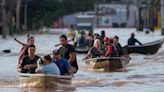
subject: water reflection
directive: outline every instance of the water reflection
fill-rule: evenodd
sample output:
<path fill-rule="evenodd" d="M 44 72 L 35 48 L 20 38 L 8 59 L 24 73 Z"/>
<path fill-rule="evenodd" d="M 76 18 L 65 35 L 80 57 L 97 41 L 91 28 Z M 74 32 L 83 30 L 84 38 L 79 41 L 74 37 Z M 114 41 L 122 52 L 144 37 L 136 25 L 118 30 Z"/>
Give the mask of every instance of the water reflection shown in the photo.
<path fill-rule="evenodd" d="M 20 88 L 20 92 L 59 92 L 72 91 L 70 92 L 75 91 L 75 88 L 71 87 L 70 87 L 63 87 L 59 88 Z"/>

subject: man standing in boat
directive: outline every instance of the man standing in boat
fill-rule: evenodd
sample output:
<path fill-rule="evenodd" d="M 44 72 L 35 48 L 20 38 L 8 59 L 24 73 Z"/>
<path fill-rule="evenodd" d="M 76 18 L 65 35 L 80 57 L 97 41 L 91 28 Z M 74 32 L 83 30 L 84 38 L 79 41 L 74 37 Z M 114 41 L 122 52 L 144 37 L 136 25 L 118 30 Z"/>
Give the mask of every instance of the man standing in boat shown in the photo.
<path fill-rule="evenodd" d="M 135 34 L 133 33 L 131 33 L 131 36 L 128 40 L 128 45 L 133 45 L 134 47 L 136 42 L 140 45 L 142 45 L 142 43 L 138 41 L 135 37 Z"/>
<path fill-rule="evenodd" d="M 36 55 L 35 56 L 35 51 L 36 49 L 34 45 L 30 45 L 29 47 L 28 45 L 28 55 L 23 58 L 18 68 L 18 72 L 25 73 L 35 73 L 35 69 L 37 68 L 37 61 L 40 57 Z"/>
<path fill-rule="evenodd" d="M 70 44 L 69 45 L 67 39 L 66 35 L 61 35 L 59 38 L 60 42 L 62 46 L 62 47 L 59 48 L 59 51 L 62 57 L 68 60 L 68 61 L 71 65 L 72 72 L 75 73 L 78 71 L 78 67 L 77 60 L 76 56 L 75 47 Z"/>

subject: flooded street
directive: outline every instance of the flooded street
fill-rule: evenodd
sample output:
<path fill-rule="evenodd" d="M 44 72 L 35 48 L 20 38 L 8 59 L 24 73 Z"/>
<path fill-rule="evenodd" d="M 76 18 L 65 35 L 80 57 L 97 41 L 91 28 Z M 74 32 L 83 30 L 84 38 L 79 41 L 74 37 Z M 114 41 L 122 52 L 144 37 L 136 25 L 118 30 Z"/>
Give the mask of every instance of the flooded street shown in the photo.
<path fill-rule="evenodd" d="M 126 68 L 126 72 L 109 72 L 95 71 L 90 69 L 86 69 L 85 64 L 82 60 L 84 56 L 84 54 L 77 54 L 78 64 L 80 69 L 79 70 L 74 76 L 72 83 L 72 85 L 65 85 L 55 89 L 23 88 L 19 87 L 19 76 L 16 69 L 17 65 L 18 55 L 21 48 L 21 46 L 13 40 L 15 38 L 13 37 L 4 40 L 0 39 L 1 46 L 0 44 L 0 49 L 1 51 L 5 49 L 11 49 L 11 53 L 7 54 L 0 52 L 0 61 L 1 65 L 0 70 L 1 75 L 0 78 L 0 92 L 62 92 L 66 91 L 73 92 L 108 92 L 106 91 L 115 92 L 163 92 L 164 90 L 164 44 L 155 55 L 151 55 L 131 54 L 130 56 L 132 59 L 131 58 L 130 62 Z M 36 39 L 37 54 L 40 55 L 50 54 L 53 49 L 55 49 L 54 45 L 59 42 L 57 37 L 60 35 L 46 34 L 42 34 L 38 35 L 33 35 L 37 38 Z M 115 31 L 110 33 L 110 32 L 107 33 L 110 38 L 116 34 L 120 36 L 120 40 L 121 44 L 125 45 L 126 41 L 126 40 L 129 36 L 130 33 L 134 31 L 135 30 L 129 30 L 130 32 L 124 30 L 124 32 L 121 31 L 116 33 Z M 154 40 L 161 38 L 158 34 L 152 34 L 155 36 L 149 35 L 150 36 L 146 35 L 140 33 L 136 33 L 136 37 L 142 42 L 148 42 Z M 25 35 L 23 36 L 16 37 L 22 41 L 26 41 L 26 37 Z M 140 37 L 138 36 L 143 35 Z"/>

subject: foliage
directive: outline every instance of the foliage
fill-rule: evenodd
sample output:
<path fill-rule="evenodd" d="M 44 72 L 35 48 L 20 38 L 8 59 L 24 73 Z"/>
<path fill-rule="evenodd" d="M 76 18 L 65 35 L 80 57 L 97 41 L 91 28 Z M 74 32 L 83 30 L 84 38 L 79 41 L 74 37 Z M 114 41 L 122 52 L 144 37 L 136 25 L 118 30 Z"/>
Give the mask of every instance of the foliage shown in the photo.
<path fill-rule="evenodd" d="M 28 24 L 30 27 L 33 26 L 39 26 L 39 27 L 44 25 L 45 26 L 51 26 L 55 20 L 67 14 L 76 13 L 74 12 L 82 11 L 93 10 L 94 8 L 94 6 L 95 0 L 32 0 L 27 3 L 28 6 L 27 11 L 27 20 Z"/>

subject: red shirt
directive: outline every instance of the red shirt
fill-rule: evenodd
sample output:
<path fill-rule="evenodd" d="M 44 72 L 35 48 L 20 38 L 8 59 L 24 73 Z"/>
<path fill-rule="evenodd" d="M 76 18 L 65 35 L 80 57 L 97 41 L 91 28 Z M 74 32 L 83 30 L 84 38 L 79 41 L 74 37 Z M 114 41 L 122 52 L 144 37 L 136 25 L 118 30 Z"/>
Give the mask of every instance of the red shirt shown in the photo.
<path fill-rule="evenodd" d="M 108 45 L 107 47 L 106 45 L 105 54 L 104 56 L 107 57 L 111 55 L 112 51 L 112 45 Z"/>

